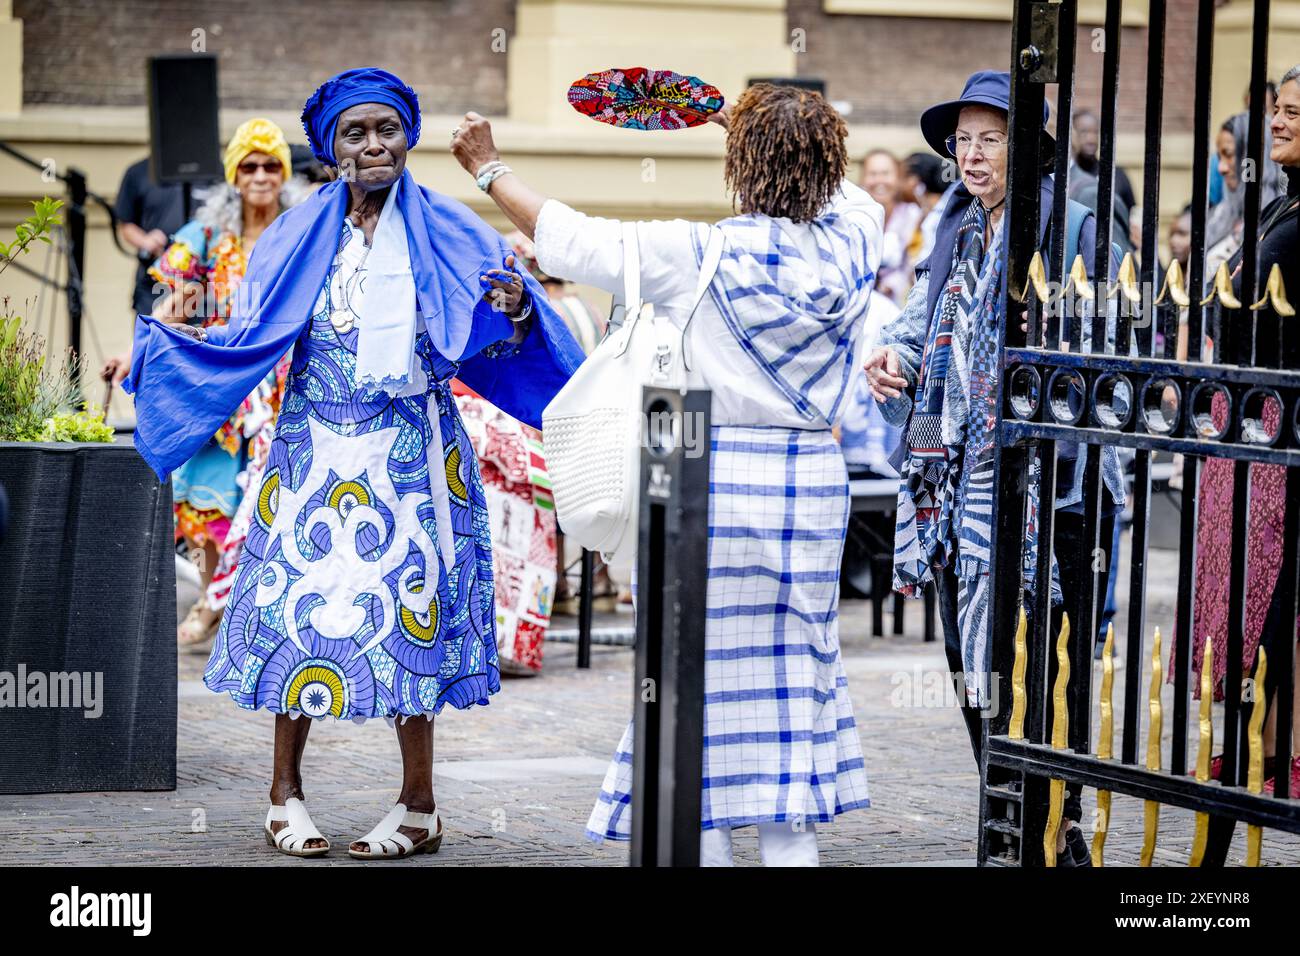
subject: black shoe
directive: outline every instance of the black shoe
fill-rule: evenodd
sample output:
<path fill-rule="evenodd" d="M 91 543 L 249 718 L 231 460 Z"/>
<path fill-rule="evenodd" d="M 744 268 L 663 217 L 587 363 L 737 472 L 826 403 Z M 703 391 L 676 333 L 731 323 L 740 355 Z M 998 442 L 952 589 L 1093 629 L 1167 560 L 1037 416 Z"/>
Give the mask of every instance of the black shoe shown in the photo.
<path fill-rule="evenodd" d="M 1066 834 L 1066 849 L 1064 853 L 1058 855 L 1058 865 L 1062 865 L 1059 861 L 1061 856 L 1071 856 L 1071 863 L 1065 865 L 1080 867 L 1092 867 L 1090 849 L 1080 827 L 1074 826 L 1069 829 Z"/>

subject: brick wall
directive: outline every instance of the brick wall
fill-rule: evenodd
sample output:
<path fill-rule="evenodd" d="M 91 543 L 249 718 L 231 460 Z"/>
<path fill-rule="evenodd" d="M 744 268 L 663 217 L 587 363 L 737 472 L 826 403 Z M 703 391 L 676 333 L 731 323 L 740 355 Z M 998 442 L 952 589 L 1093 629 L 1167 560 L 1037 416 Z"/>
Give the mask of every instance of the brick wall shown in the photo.
<path fill-rule="evenodd" d="M 797 57 L 799 74 L 825 78 L 829 97 L 852 103 L 851 123 L 914 125 L 921 111 L 934 102 L 958 96 L 968 74 L 981 69 L 1007 69 L 1011 58 L 1010 21 L 956 20 L 916 17 L 833 15 L 824 13 L 822 0 L 788 0 L 788 27 L 806 32 L 806 51 Z M 1170 0 L 1166 45 L 1165 130 L 1190 131 L 1192 118 L 1191 64 L 1194 51 L 1196 0 Z M 1122 29 L 1119 123 L 1120 130 L 1142 131 L 1145 109 L 1146 29 Z M 1100 107 L 1102 55 L 1092 51 L 1092 26 L 1079 26 L 1075 102 Z M 1055 98 L 1055 87 L 1048 90 L 1049 101 Z"/>
<path fill-rule="evenodd" d="M 122 0 L 14 0 L 14 14 L 24 25 L 24 103 L 136 106 L 145 102 L 145 58 L 156 53 L 190 51 L 194 28 L 205 30 L 207 51 L 219 55 L 222 107 L 241 109 L 296 109 L 322 80 L 343 69 L 376 64 L 392 71 L 418 90 L 425 113 L 456 113 L 472 108 L 485 113 L 504 114 L 506 102 L 506 54 L 492 51 L 492 30 L 514 31 L 514 0 L 224 0 L 217 2 Z"/>

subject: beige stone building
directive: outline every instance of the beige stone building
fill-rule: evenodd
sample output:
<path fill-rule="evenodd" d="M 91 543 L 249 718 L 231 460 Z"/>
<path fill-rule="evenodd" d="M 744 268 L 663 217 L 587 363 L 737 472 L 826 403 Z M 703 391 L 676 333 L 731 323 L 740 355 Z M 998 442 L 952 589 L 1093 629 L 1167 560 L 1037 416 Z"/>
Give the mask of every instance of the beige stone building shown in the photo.
<path fill-rule="evenodd" d="M 451 129 L 467 108 L 492 116 L 507 161 L 543 190 L 591 212 L 622 216 L 720 217 L 729 211 L 721 176 L 722 133 L 714 126 L 672 133 L 641 133 L 604 127 L 576 115 L 564 98 L 569 82 L 589 71 L 614 65 L 651 65 L 700 75 L 734 98 L 753 76 L 821 77 L 850 124 L 853 156 L 880 145 L 901 154 L 924 148 L 915 120 L 926 104 L 957 95 L 968 72 L 1008 67 L 1012 0 L 478 0 L 280 0 L 0 0 L 0 139 L 59 168 L 79 167 L 93 190 L 112 200 L 125 167 L 148 153 L 145 59 L 152 54 L 203 49 L 219 56 L 222 136 L 251 115 L 269 115 L 295 140 L 305 141 L 296 115 L 304 99 L 323 79 L 344 68 L 380 64 L 408 80 L 422 96 L 424 135 L 410 162 L 420 182 L 468 202 L 496 225 L 505 225 L 445 150 Z M 1161 212 L 1167 217 L 1189 198 L 1196 0 L 1170 0 Z M 135 263 L 114 248 L 105 214 L 91 207 L 86 269 L 86 358 L 92 365 L 128 347 L 132 322 L 128 297 Z M 1140 192 L 1147 2 L 1124 0 L 1119 155 Z M 1227 0 L 1216 15 L 1213 111 L 1217 122 L 1240 108 L 1247 80 L 1252 3 Z M 33 198 L 62 188 L 0 154 L 0 227 L 10 228 Z M 1097 103 L 1102 56 L 1091 52 L 1103 0 L 1079 0 L 1077 103 Z M 1273 0 L 1269 73 L 1275 78 L 1300 58 L 1300 0 Z M 22 311 L 37 285 L 12 270 L 5 277 L 13 308 Z M 56 347 L 66 342 L 64 302 L 43 302 L 51 316 Z M 36 251 L 27 262 L 39 270 L 44 252 Z"/>

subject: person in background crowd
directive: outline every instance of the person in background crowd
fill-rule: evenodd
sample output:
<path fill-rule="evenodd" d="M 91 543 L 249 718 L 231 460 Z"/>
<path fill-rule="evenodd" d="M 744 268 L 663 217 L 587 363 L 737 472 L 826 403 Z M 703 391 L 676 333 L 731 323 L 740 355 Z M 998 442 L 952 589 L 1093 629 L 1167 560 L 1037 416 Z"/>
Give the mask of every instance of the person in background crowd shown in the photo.
<path fill-rule="evenodd" d="M 846 468 L 832 430 L 842 415 L 880 255 L 883 209 L 847 179 L 846 126 L 840 114 L 816 92 L 758 82 L 711 120 L 727 128 L 725 180 L 741 213 L 714 225 L 677 220 L 637 222 L 644 294 L 676 327 L 685 329 L 695 378 L 712 393 L 710 473 L 701 857 L 704 866 L 732 864 L 732 828 L 757 826 L 760 851 L 767 865 L 817 865 L 817 829 L 841 813 L 869 806 L 865 765 L 839 651 L 837 615 L 840 565 L 849 505 Z M 534 237 L 539 264 L 547 273 L 615 292 L 623 290 L 622 222 L 589 216 L 537 193 L 507 167 L 489 185 L 489 195 L 518 228 Z M 633 726 L 628 723 L 587 824 L 589 838 L 630 839 Z M 471 176 L 500 161 L 487 119 L 470 113 L 452 143 L 453 153 Z M 712 280 L 700 289 L 701 264 L 710 245 L 722 255 Z"/>
<path fill-rule="evenodd" d="M 1075 112 L 1072 122 L 1071 150 L 1073 155 L 1068 174 L 1068 197 L 1096 213 L 1100 171 L 1099 152 L 1099 119 L 1093 111 L 1085 108 Z M 1120 257 L 1140 247 L 1140 242 L 1134 242 L 1131 236 L 1131 225 L 1136 202 L 1131 182 L 1125 170 L 1117 164 L 1114 168 L 1111 241 L 1118 245 Z"/>
<path fill-rule="evenodd" d="M 1135 262 L 1140 266 L 1141 260 L 1143 217 L 1143 208 L 1138 204 L 1131 209 L 1128 232 L 1128 243 L 1134 254 Z"/>
<path fill-rule="evenodd" d="M 921 131 L 936 153 L 955 156 L 962 178 L 944 212 L 930 259 L 917 265 L 917 280 L 898 319 L 885 328 L 864 367 L 886 422 L 907 427 L 898 457 L 900 481 L 895 548 L 895 590 L 917 598 L 926 584 L 936 583 L 946 651 L 977 765 L 982 747 L 980 710 L 989 700 L 990 530 L 994 492 L 993 472 L 1000 328 L 1004 327 L 1008 147 L 1009 73 L 985 71 L 971 75 L 960 98 L 933 106 L 921 114 Z M 1056 492 L 1055 537 L 1051 632 L 1058 633 L 1066 600 L 1074 607 L 1092 572 L 1092 549 L 1083 540 L 1082 500 L 1083 468 L 1061 468 Z M 1114 447 L 1102 448 L 1101 475 L 1105 490 L 1099 538 L 1107 552 L 1112 542 L 1112 524 L 1125 501 L 1125 484 Z M 1071 793 L 1057 838 L 1058 866 L 1091 865 L 1081 828 L 1082 806 L 1078 793 Z M 1041 496 L 1035 471 L 1030 476 L 1025 569 L 1036 566 L 1037 513 Z M 1077 243 L 1088 267 L 1092 269 L 1096 217 L 1085 214 Z M 1040 234 L 1046 235 L 1052 209 L 1053 181 L 1045 170 L 1040 185 Z M 1044 128 L 1041 154 L 1052 157 L 1056 143 Z M 1032 592 L 1033 575 L 1025 574 L 1024 587 Z"/>
<path fill-rule="evenodd" d="M 1245 184 L 1242 173 L 1244 163 L 1247 158 L 1248 113 L 1242 112 L 1234 115 L 1223 123 L 1216 136 L 1217 166 L 1224 180 L 1223 199 L 1209 210 L 1206 226 L 1206 257 L 1205 280 L 1207 290 L 1213 282 L 1220 264 L 1229 260 L 1241 247 L 1245 210 Z M 1260 162 L 1260 204 L 1261 210 L 1283 193 L 1282 168 L 1269 157 Z M 1272 130 L 1266 125 L 1264 132 L 1264 156 L 1272 157 Z"/>
<path fill-rule="evenodd" d="M 1085 108 L 1075 111 L 1071 125 L 1071 144 L 1072 159 L 1068 174 L 1069 198 L 1082 202 L 1077 194 L 1090 184 L 1094 186 L 1100 173 L 1099 149 L 1100 143 L 1100 124 L 1096 113 L 1089 109 Z M 1123 221 L 1127 224 L 1130 218 L 1131 211 L 1137 202 L 1129 176 L 1117 163 L 1114 168 L 1114 197 L 1117 214 L 1121 206 L 1123 210 Z"/>
<path fill-rule="evenodd" d="M 175 237 L 149 269 L 149 275 L 165 293 L 153 306 L 153 315 L 177 323 L 192 321 L 206 327 L 225 325 L 230 316 L 235 296 L 256 242 L 275 217 L 307 196 L 305 184 L 291 179 L 290 150 L 281 129 L 270 120 L 258 118 L 242 123 L 228 144 L 224 158 L 226 182 L 212 190 L 193 221 L 176 231 Z M 209 442 L 171 476 L 177 532 L 198 561 L 202 593 L 178 628 L 178 645 L 205 650 L 220 621 L 253 509 L 253 501 L 244 502 L 246 490 L 258 487 L 273 436 L 273 424 L 280 405 L 289 359 L 287 353 Z M 102 375 L 118 385 L 129 372 L 129 355 L 108 360 Z"/>
<path fill-rule="evenodd" d="M 905 194 L 902 189 L 902 168 L 892 153 L 883 149 L 873 149 L 863 158 L 860 186 L 885 209 L 885 235 L 881 266 L 875 288 L 900 304 L 912 283 L 912 264 L 908 258 L 908 248 L 923 215 L 922 209 L 912 194 Z"/>
<path fill-rule="evenodd" d="M 908 156 L 903 163 L 904 171 L 902 189 L 904 194 L 914 197 L 922 212 L 921 221 L 908 246 L 907 253 L 909 261 L 913 263 L 922 261 L 928 257 L 932 248 L 936 229 L 947 199 L 958 178 L 952 163 L 929 153 L 917 152 Z"/>
<path fill-rule="evenodd" d="M 465 430 L 478 462 L 490 522 L 496 621 L 496 640 L 502 676 L 531 677 L 542 671 L 544 636 L 551 620 L 557 575 L 555 506 L 546 469 L 540 431 L 505 414 L 455 378 L 451 386 Z"/>
<path fill-rule="evenodd" d="M 132 294 L 132 315 L 151 314 L 156 300 L 153 278 L 149 274 L 150 267 L 165 251 L 173 234 L 183 226 L 186 220 L 182 186 L 178 184 L 159 185 L 150 177 L 150 160 L 142 159 L 128 167 L 121 180 L 113 212 L 118 220 L 117 233 L 122 242 L 136 251 L 138 262 Z"/>
<path fill-rule="evenodd" d="M 304 182 L 313 189 L 331 181 L 330 171 L 314 157 L 310 147 L 303 144 L 292 144 L 290 148 L 291 162 L 294 177 Z"/>
<path fill-rule="evenodd" d="M 566 281 L 545 274 L 537 264 L 533 241 L 516 229 L 505 237 L 515 253 L 517 263 L 527 269 L 546 291 L 552 305 L 560 315 L 585 354 L 590 355 L 606 332 L 606 323 Z M 555 546 L 557 580 L 554 591 L 554 614 L 576 614 L 578 595 L 571 587 L 568 579 L 563 530 L 558 529 Z M 620 597 L 620 591 L 610 577 L 608 566 L 597 553 L 593 575 L 593 609 L 613 612 Z M 627 589 L 627 603 L 631 604 L 631 591 Z"/>
<path fill-rule="evenodd" d="M 1192 207 L 1189 202 L 1183 208 L 1177 217 L 1170 223 L 1167 236 L 1167 240 L 1170 252 L 1171 260 L 1178 262 L 1185 278 L 1188 272 L 1190 264 Z"/>
<path fill-rule="evenodd" d="M 840 439 L 846 463 L 852 478 L 896 478 L 898 474 L 890 461 L 901 439 L 902 429 L 885 421 L 877 403 L 872 399 L 870 386 L 866 374 L 855 374 L 851 395 L 840 428 Z M 862 350 L 867 355 L 874 349 L 882 329 L 896 319 L 901 309 L 886 296 L 873 293 L 868 308 Z"/>
<path fill-rule="evenodd" d="M 1235 490 L 1235 469 L 1232 460 L 1210 457 L 1202 467 L 1198 514 L 1192 672 L 1200 673 L 1206 639 L 1214 642 L 1214 699 L 1222 699 L 1227 664 L 1228 594 L 1231 567 L 1230 538 Z M 1273 653 L 1279 640 L 1290 640 L 1294 623 L 1284 607 L 1277 583 L 1282 560 L 1287 469 L 1280 465 L 1254 464 L 1250 471 L 1250 512 L 1247 536 L 1247 585 L 1242 663 L 1246 674 L 1254 673 L 1257 647 Z M 1269 160 L 1285 173 L 1286 191 L 1261 206 L 1257 247 L 1257 296 L 1276 264 L 1289 298 L 1294 301 L 1300 286 L 1300 65 L 1286 72 L 1278 86 L 1269 126 Z M 1277 724 L 1276 673 L 1268 673 L 1264 690 L 1270 702 L 1264 733 L 1265 792 L 1272 792 L 1276 773 L 1286 769 L 1275 767 Z M 1260 320 L 1256 335 L 1256 364 L 1265 367 L 1278 365 L 1276 319 Z M 1300 652 L 1295 656 L 1297 699 L 1292 711 L 1292 745 L 1300 749 Z M 1226 261 L 1236 296 L 1242 296 L 1242 248 L 1237 248 Z M 1211 411 L 1216 427 L 1224 427 L 1229 413 L 1226 402 L 1216 394 Z M 1263 410 L 1263 427 L 1270 432 L 1282 426 L 1280 410 L 1273 406 Z M 1297 753 L 1290 768 L 1293 797 L 1300 785 L 1300 757 Z M 1243 148 L 1241 115 L 1232 120 L 1234 147 Z M 1240 168 L 1240 162 L 1223 162 L 1226 185 Z M 1227 362 L 1232 358 L 1217 351 L 1206 356 L 1206 361 Z M 1222 760 L 1215 756 L 1211 776 L 1218 779 Z M 1194 694 L 1199 698 L 1199 682 L 1193 681 Z M 1169 680 L 1176 674 L 1171 664 Z"/>

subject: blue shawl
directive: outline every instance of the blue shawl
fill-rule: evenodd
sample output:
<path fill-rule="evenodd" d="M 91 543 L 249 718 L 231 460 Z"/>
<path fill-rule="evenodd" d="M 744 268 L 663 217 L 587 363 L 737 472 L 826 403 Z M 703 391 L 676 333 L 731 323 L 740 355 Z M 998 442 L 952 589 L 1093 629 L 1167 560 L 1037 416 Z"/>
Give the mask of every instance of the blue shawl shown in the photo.
<path fill-rule="evenodd" d="M 123 387 L 136 398 L 135 447 L 162 480 L 199 450 L 279 359 L 291 349 L 308 322 L 335 253 L 348 201 L 347 185 L 340 181 L 323 186 L 309 200 L 279 216 L 258 240 L 226 326 L 210 328 L 205 343 L 148 316 L 137 317 L 131 372 Z M 457 378 L 491 402 L 525 424 L 540 428 L 542 410 L 580 364 L 584 355 L 541 287 L 525 270 L 522 274 L 533 308 L 533 328 L 516 353 L 494 359 L 478 354 L 486 346 L 512 336 L 511 322 L 482 298 L 479 276 L 488 269 L 501 268 L 510 249 L 499 235 L 461 203 L 417 185 L 407 170 L 395 188 L 406 225 L 418 309 L 434 347 L 449 360 L 460 363 Z"/>

